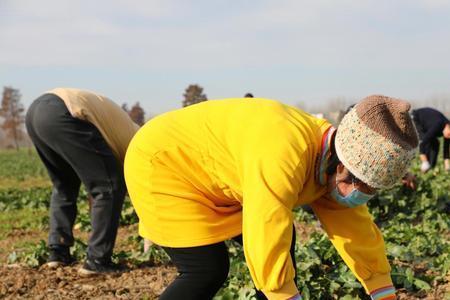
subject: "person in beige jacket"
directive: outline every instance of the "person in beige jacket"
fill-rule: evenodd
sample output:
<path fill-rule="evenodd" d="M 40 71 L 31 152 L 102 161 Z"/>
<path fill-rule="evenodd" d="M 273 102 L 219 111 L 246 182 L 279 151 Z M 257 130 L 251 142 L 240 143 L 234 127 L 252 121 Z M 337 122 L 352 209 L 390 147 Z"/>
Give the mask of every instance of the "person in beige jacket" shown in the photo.
<path fill-rule="evenodd" d="M 32 103 L 26 115 L 26 127 L 36 149 L 47 170 L 53 185 L 53 191 L 50 204 L 50 226 L 48 242 L 50 253 L 47 265 L 53 267 L 70 264 L 74 261 L 69 251 L 74 242 L 72 230 L 77 212 L 77 199 L 81 182 L 85 186 L 92 199 L 91 214 L 92 231 L 88 242 L 87 259 L 78 272 L 84 275 L 115 271 L 118 267 L 111 262 L 111 258 L 117 233 L 120 215 L 126 190 L 123 173 L 123 163 L 127 147 L 138 127 L 122 108 L 106 97 L 89 91 L 69 88 L 57 88 L 43 94 Z"/>

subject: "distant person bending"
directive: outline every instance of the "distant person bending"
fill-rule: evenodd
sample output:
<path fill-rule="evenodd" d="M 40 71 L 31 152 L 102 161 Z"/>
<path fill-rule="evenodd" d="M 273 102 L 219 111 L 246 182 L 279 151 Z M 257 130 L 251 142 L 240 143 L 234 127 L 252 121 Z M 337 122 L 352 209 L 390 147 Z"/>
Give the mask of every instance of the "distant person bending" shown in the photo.
<path fill-rule="evenodd" d="M 444 166 L 446 171 L 450 171 L 450 157 L 449 153 L 450 139 L 450 122 L 440 111 L 428 107 L 415 110 L 412 111 L 413 119 L 419 134 L 420 142 L 420 158 L 422 162 L 421 167 L 421 172 L 425 172 L 435 167 L 438 159 L 439 147 L 440 144 L 438 138 L 443 136 L 444 140 L 443 148 Z"/>
<path fill-rule="evenodd" d="M 126 190 L 123 173 L 123 163 L 127 147 L 138 127 L 121 107 L 105 97 L 91 92 L 76 89 L 58 88 L 47 92 L 33 102 L 26 115 L 26 128 L 42 161 L 46 167 L 53 185 L 53 191 L 50 204 L 50 226 L 48 242 L 50 253 L 47 265 L 52 268 L 73 263 L 69 248 L 75 243 L 72 230 L 77 213 L 77 199 L 81 181 L 92 198 L 91 215 L 92 231 L 88 243 L 87 258 L 79 273 L 85 275 L 115 271 L 118 267 L 110 262 L 119 224 L 119 219 Z"/>

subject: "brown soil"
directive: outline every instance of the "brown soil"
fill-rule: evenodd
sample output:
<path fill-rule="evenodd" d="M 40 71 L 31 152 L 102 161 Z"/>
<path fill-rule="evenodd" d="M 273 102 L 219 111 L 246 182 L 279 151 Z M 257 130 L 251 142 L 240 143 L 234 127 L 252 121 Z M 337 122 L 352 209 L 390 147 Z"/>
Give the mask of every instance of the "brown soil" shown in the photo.
<path fill-rule="evenodd" d="M 42 239 L 46 239 L 46 232 L 35 230 L 14 230 L 4 239 L 0 241 L 0 299 L 92 299 L 156 299 L 177 274 L 173 266 L 130 266 L 128 270 L 118 274 L 93 276 L 93 277 L 81 277 L 77 272 L 80 264 L 53 270 L 43 266 L 36 268 L 30 268 L 18 264 L 6 265 L 6 258 L 11 251 L 20 249 L 19 245 L 25 241 L 30 242 L 36 242 Z M 450 277 L 448 277 L 445 284 L 435 285 L 431 291 L 420 293 L 410 294 L 403 290 L 398 291 L 398 300 L 414 300 L 418 299 L 429 300 L 437 300 L 450 299 Z M 120 227 L 115 251 L 135 251 L 136 244 L 129 241 L 128 237 L 136 234 L 137 226 Z M 314 226 L 308 226 L 297 222 L 296 227 L 299 241 L 307 240 L 311 233 L 321 229 Z M 85 232 L 76 231 L 74 232 L 76 237 L 86 240 L 89 235 Z"/>
<path fill-rule="evenodd" d="M 176 269 L 171 266 L 163 266 L 141 267 L 131 266 L 125 271 L 119 274 L 104 275 L 89 277 L 81 277 L 77 271 L 81 264 L 56 269 L 49 269 L 44 265 L 38 268 L 31 268 L 18 264 L 7 265 L 7 256 L 13 251 L 20 251 L 24 242 L 37 242 L 42 239 L 46 240 L 48 232 L 40 230 L 25 230 L 15 229 L 7 234 L 5 239 L 0 240 L 0 299 L 93 299 L 155 299 L 173 279 L 176 275 Z M 136 250 L 136 244 L 129 241 L 129 237 L 137 233 L 137 224 L 119 228 L 115 251 L 127 251 Z M 85 241 L 88 239 L 88 233 L 74 230 L 74 236 Z"/>
<path fill-rule="evenodd" d="M 93 299 L 156 299 L 177 274 L 175 268 L 170 266 L 163 266 L 147 267 L 131 269 L 119 274 L 88 277 L 80 277 L 77 272 L 79 265 L 52 270 L 43 266 L 39 268 L 29 268 L 18 265 L 0 266 L 0 298 L 11 299 Z M 431 292 L 410 294 L 403 290 L 398 291 L 398 300 L 444 300 L 450 293 L 450 285 L 448 284 L 435 286 Z"/>
<path fill-rule="evenodd" d="M 11 299 L 90 299 L 94 298 L 99 299 L 155 299 L 172 280 L 176 276 L 176 272 L 174 268 L 169 266 L 147 267 L 129 270 L 122 273 L 111 275 L 101 275 L 89 277 L 81 277 L 77 271 L 80 265 L 54 269 L 50 269 L 44 266 L 37 269 L 29 268 L 17 265 L 11 265 L 7 266 L 0 266 L 0 298 Z"/>

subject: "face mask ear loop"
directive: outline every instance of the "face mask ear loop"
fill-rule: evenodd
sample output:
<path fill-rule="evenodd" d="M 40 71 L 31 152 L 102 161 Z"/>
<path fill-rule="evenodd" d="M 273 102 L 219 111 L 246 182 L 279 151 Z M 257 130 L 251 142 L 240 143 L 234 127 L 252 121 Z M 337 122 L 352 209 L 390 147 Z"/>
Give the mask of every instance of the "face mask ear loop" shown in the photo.
<path fill-rule="evenodd" d="M 342 195 L 340 191 L 339 193 L 339 186 L 338 188 L 339 183 L 343 182 L 342 181 L 337 179 L 337 175 L 336 173 L 335 182 L 335 188 L 338 193 L 338 194 Z"/>

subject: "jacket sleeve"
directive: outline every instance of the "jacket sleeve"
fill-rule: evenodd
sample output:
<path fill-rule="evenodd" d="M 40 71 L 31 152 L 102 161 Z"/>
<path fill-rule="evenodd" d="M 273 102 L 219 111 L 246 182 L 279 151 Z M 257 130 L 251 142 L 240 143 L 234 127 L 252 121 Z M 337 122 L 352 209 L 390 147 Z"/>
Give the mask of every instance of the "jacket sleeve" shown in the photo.
<path fill-rule="evenodd" d="M 390 275 L 390 266 L 386 256 L 384 241 L 381 232 L 373 221 L 366 205 L 349 208 L 342 206 L 332 199 L 327 197 L 322 197 L 311 205 L 334 246 L 344 261 L 364 287 L 368 294 L 380 289 L 393 286 Z"/>
<path fill-rule="evenodd" d="M 290 254 L 293 225 L 293 217 L 292 210 L 296 203 L 299 191 L 302 187 L 305 177 L 305 171 L 304 164 L 299 164 L 299 153 L 285 153 L 281 156 L 271 153 L 271 155 L 254 155 L 245 160 L 243 186 L 243 238 L 244 252 L 249 270 L 256 287 L 264 292 L 268 299 L 287 299 L 296 295 L 298 291 L 293 279 L 295 273 Z"/>

